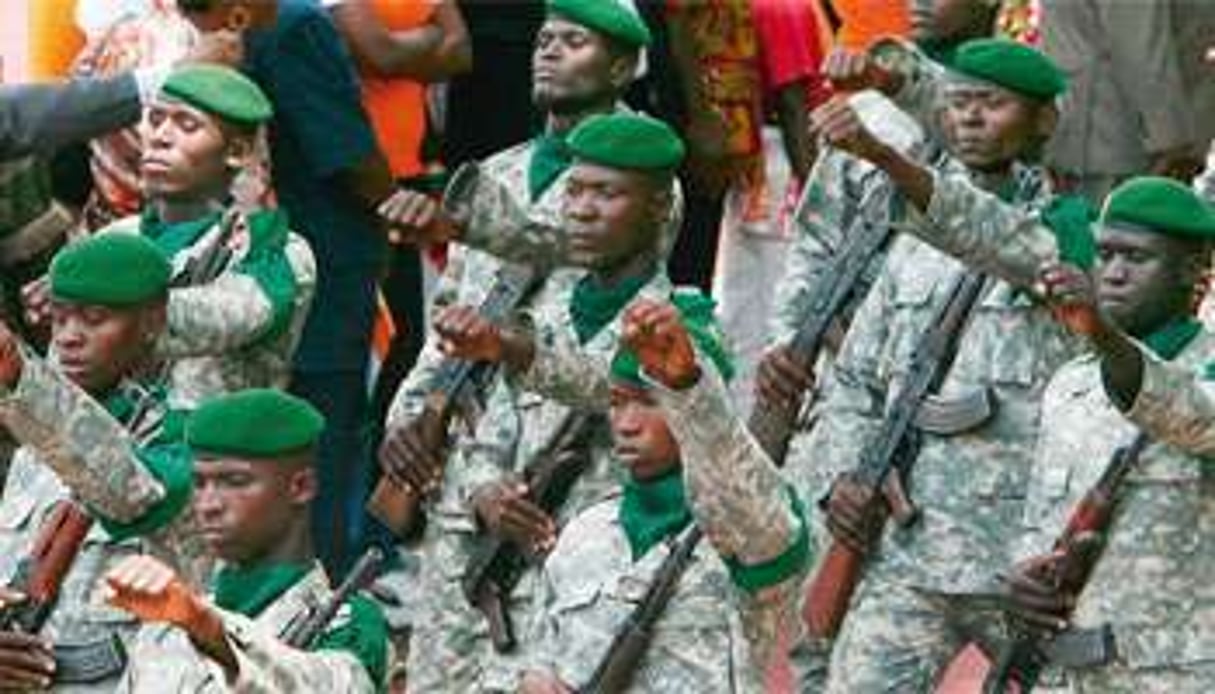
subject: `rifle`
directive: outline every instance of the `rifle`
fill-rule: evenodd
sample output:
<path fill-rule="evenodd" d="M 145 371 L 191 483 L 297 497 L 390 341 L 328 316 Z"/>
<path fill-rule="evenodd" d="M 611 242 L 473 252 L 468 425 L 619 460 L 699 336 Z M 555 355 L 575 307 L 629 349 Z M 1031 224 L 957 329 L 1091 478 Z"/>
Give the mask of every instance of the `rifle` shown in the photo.
<path fill-rule="evenodd" d="M 699 527 L 694 524 L 664 560 L 638 606 L 632 610 L 622 627 L 616 632 L 604 658 L 599 662 L 589 681 L 578 689 L 578 694 L 614 694 L 626 690 L 652 638 L 654 625 L 662 615 L 693 555 L 703 535 Z"/>
<path fill-rule="evenodd" d="M 1008 600 L 1002 595 L 929 593 L 930 601 L 943 610 L 948 621 L 972 638 L 979 656 L 970 656 L 974 671 L 964 679 L 954 665 L 963 657 L 960 651 L 947 667 L 936 687 L 937 694 L 997 694 L 1032 690 L 1043 667 L 1050 662 L 1087 666 L 1108 661 L 1113 653 L 1112 633 L 1107 626 L 1095 630 L 1068 630 L 1048 639 L 1039 632 L 1019 625 L 1020 620 L 1008 611 Z M 1064 530 L 1056 540 L 1053 549 L 1062 556 L 1062 561 L 1048 579 L 1062 592 L 1078 595 L 1086 584 L 1099 558 L 1098 552 L 1083 553 L 1073 551 L 1080 536 L 1092 533 L 1102 537 L 1108 532 L 1124 480 L 1137 463 L 1143 451 L 1150 443 L 1149 437 L 1141 431 L 1130 444 L 1118 448 L 1112 455 L 1099 478 L 1087 491 L 1071 512 Z M 992 636 L 968 623 L 964 616 L 974 616 L 983 621 L 1002 618 L 1012 636 Z"/>
<path fill-rule="evenodd" d="M 884 519 L 888 513 L 901 526 L 906 527 L 916 522 L 917 512 L 907 495 L 904 486 L 918 453 L 919 439 L 915 421 L 921 403 L 941 386 L 952 364 L 961 335 L 985 284 L 985 275 L 968 271 L 956 280 L 946 300 L 938 308 L 916 346 L 907 375 L 875 440 L 863 449 L 856 470 L 857 479 L 874 491 L 873 502 Z M 810 634 L 821 639 L 835 637 L 862 573 L 865 554 L 837 540 L 833 541 L 826 556 L 808 588 L 804 617 Z"/>
<path fill-rule="evenodd" d="M 806 318 L 793 337 L 789 348 L 794 360 L 808 370 L 813 367 L 825 335 L 831 326 L 846 309 L 863 297 L 857 295 L 867 269 L 887 245 L 892 234 L 889 221 L 902 217 L 903 196 L 893 191 L 889 198 L 889 214 L 886 225 L 866 222 L 864 228 L 849 236 L 845 244 L 814 286 L 805 314 Z M 776 465 L 782 465 L 795 427 L 799 408 L 785 408 L 758 400 L 747 422 L 747 428 Z"/>
<path fill-rule="evenodd" d="M 366 587 L 381 571 L 385 558 L 384 551 L 377 547 L 372 547 L 365 551 L 341 583 L 332 593 L 326 601 L 312 609 L 298 614 L 283 630 L 281 640 L 289 646 L 303 650 L 311 649 L 343 605 L 349 600 L 352 595 Z"/>
<path fill-rule="evenodd" d="M 480 399 L 497 370 L 497 364 L 448 359 L 442 362 L 432 388 L 426 399 L 422 417 L 430 417 L 445 433 L 457 410 L 464 412 L 467 419 L 473 419 L 472 413 L 478 411 Z M 518 306 L 535 292 L 543 282 L 546 274 L 537 267 L 504 265 L 497 274 L 495 282 L 478 308 L 478 313 L 483 317 L 494 322 L 501 322 Z M 421 499 L 416 491 L 385 475 L 377 485 L 366 505 L 366 510 L 400 538 L 409 536 L 413 528 Z"/>
<path fill-rule="evenodd" d="M 517 644 L 504 602 L 520 580 L 529 563 L 521 549 L 513 543 L 487 533 L 481 536 L 472 550 L 461 584 L 463 592 L 470 605 L 484 614 L 488 622 L 491 639 L 496 650 L 503 653 L 512 651 Z M 564 417 L 561 424 L 524 470 L 524 480 L 528 487 L 530 499 L 551 516 L 564 504 L 576 482 L 591 462 L 588 440 L 601 418 L 588 414 L 570 413 Z"/>
<path fill-rule="evenodd" d="M 197 252 L 189 255 L 181 268 L 170 280 L 170 288 L 180 288 L 205 284 L 215 280 L 228 266 L 234 253 L 229 247 L 229 241 L 237 230 L 247 228 L 248 221 L 241 212 L 234 208 L 230 208 L 222 215 L 216 231 L 212 233 L 210 241 Z"/>

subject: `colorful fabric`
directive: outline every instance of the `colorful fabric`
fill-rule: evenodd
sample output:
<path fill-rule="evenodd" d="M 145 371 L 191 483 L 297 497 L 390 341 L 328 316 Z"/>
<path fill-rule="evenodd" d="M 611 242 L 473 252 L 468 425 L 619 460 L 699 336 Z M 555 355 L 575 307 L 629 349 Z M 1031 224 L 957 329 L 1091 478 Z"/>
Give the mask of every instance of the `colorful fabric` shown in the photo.
<path fill-rule="evenodd" d="M 225 66 L 203 63 L 192 63 L 176 69 L 168 77 L 162 87 L 162 93 L 229 122 L 248 127 L 258 126 L 273 117 L 273 108 L 266 96 L 256 84 L 239 72 Z"/>
<path fill-rule="evenodd" d="M 202 405 L 188 419 L 186 427 L 186 440 L 192 449 L 208 453 L 265 459 L 298 452 L 316 443 L 325 425 L 324 417 L 306 401 L 276 389 L 251 389 L 216 398 Z"/>
<path fill-rule="evenodd" d="M 592 116 L 582 122 L 569 134 L 568 147 L 577 159 L 616 168 L 648 170 L 672 170 L 680 165 L 685 153 L 685 148 L 678 135 L 664 122 L 647 116 L 624 113 Z"/>
<path fill-rule="evenodd" d="M 1171 179 L 1153 176 L 1142 176 L 1130 180 L 1114 189 L 1106 201 L 1100 220 L 1101 225 L 1123 228 L 1140 229 L 1170 236 L 1207 240 L 1215 238 L 1215 210 L 1189 187 Z"/>
<path fill-rule="evenodd" d="M 831 6 L 840 21 L 840 26 L 836 37 L 838 45 L 854 51 L 866 50 L 879 39 L 890 37 L 908 37 L 911 27 L 909 3 L 904 0 L 831 0 Z"/>
<path fill-rule="evenodd" d="M 163 296 L 167 291 L 171 270 L 168 262 L 153 243 L 140 236 L 121 234 L 105 234 L 80 241 L 61 250 L 52 262 L 49 273 L 51 295 L 57 299 L 69 302 L 117 307 L 132 306 Z"/>

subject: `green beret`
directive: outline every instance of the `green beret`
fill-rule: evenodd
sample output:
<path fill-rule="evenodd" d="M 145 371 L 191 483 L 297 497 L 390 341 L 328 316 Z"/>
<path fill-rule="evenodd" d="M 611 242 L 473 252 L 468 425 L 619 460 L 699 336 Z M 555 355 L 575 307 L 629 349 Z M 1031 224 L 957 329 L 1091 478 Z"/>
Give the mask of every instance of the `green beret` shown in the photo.
<path fill-rule="evenodd" d="M 246 126 L 255 126 L 269 120 L 273 114 L 271 103 L 257 84 L 236 70 L 222 66 L 210 64 L 188 64 L 174 70 L 162 85 L 162 93 L 235 124 Z"/>
<path fill-rule="evenodd" d="M 50 268 L 50 291 L 53 298 L 73 303 L 98 305 L 122 308 L 140 304 L 164 295 L 169 285 L 171 267 L 163 254 L 153 242 L 142 236 L 123 233 L 102 233 L 68 245 L 55 256 Z"/>
<path fill-rule="evenodd" d="M 995 84 L 1029 98 L 1044 101 L 1053 99 L 1066 91 L 1066 79 L 1063 73 L 1051 59 L 1038 50 L 1008 39 L 983 38 L 967 41 L 958 48 L 949 66 L 956 72 L 966 76 Z"/>
<path fill-rule="evenodd" d="M 650 31 L 640 16 L 631 8 L 625 5 L 625 0 L 548 0 L 548 13 L 560 15 L 572 21 L 602 33 L 626 45 L 637 48 L 648 46 L 652 40 Z"/>
<path fill-rule="evenodd" d="M 575 158 L 615 168 L 646 170 L 667 170 L 676 168 L 684 158 L 685 148 L 679 137 L 666 123 L 648 116 L 625 113 L 594 116 L 583 121 L 570 133 L 567 143 Z"/>
<path fill-rule="evenodd" d="M 1143 176 L 1126 181 L 1113 190 L 1107 198 L 1100 218 L 1101 226 L 1137 229 L 1173 236 L 1207 240 L 1215 238 L 1215 210 L 1189 187 L 1172 179 L 1153 176 Z"/>
<path fill-rule="evenodd" d="M 195 451 L 246 458 L 273 458 L 301 451 L 316 443 L 324 427 L 324 417 L 307 402 L 282 391 L 270 389 L 250 389 L 212 399 L 201 406 L 189 417 L 186 426 L 186 441 Z"/>
<path fill-rule="evenodd" d="M 699 354 L 715 366 L 725 381 L 729 381 L 735 373 L 735 365 L 714 312 L 716 302 L 696 288 L 680 287 L 671 292 L 670 300 L 679 312 L 682 322 Z M 636 353 L 622 345 L 614 356 L 611 365 L 611 375 L 613 379 L 645 387 L 646 383 L 641 377 L 641 368 Z"/>

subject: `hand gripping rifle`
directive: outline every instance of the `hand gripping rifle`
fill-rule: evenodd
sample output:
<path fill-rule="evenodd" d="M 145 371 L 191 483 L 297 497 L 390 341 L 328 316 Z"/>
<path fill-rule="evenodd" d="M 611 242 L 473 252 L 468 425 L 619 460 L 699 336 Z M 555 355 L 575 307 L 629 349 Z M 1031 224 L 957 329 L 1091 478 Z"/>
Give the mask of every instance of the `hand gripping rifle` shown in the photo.
<path fill-rule="evenodd" d="M 1113 637 L 1108 625 L 1089 630 L 1067 629 L 1048 639 L 1041 630 L 1027 628 L 1009 609 L 1011 605 L 1003 594 L 950 594 L 920 591 L 930 602 L 943 611 L 949 623 L 971 639 L 973 648 L 964 647 L 944 670 L 935 690 L 939 694 L 999 694 L 1032 690 L 1043 667 L 1051 662 L 1070 667 L 1088 667 L 1109 662 L 1114 652 Z M 1061 558 L 1048 580 L 1064 594 L 1080 595 L 1101 555 L 1096 551 L 1082 550 L 1078 537 L 1104 538 L 1110 528 L 1123 482 L 1151 441 L 1141 431 L 1130 444 L 1118 448 L 1112 455 L 1098 479 L 1072 510 L 1065 527 L 1052 548 Z M 963 657 L 970 658 L 970 672 L 957 666 Z M 990 625 L 1003 625 L 1003 632 L 993 636 Z M 962 652 L 978 653 L 978 657 L 964 656 Z"/>
<path fill-rule="evenodd" d="M 794 360 L 808 370 L 813 368 L 825 335 L 836 320 L 847 313 L 847 309 L 864 297 L 857 295 L 869 267 L 887 246 L 892 234 L 890 222 L 901 217 L 904 197 L 896 192 L 889 194 L 889 214 L 882 224 L 868 221 L 851 235 L 815 284 L 805 314 L 806 318 L 793 337 L 789 348 Z M 783 463 L 796 424 L 797 408 L 786 408 L 759 400 L 750 414 L 748 429 L 776 465 Z"/>
<path fill-rule="evenodd" d="M 342 607 L 356 593 L 364 588 L 376 578 L 382 569 L 385 558 L 383 550 L 377 547 L 372 547 L 365 551 L 341 583 L 324 602 L 312 609 L 299 613 L 284 629 L 280 638 L 286 644 L 297 649 L 308 650 L 312 648 Z"/>
<path fill-rule="evenodd" d="M 883 517 L 888 514 L 902 526 L 909 526 L 916 520 L 917 514 L 904 488 L 918 452 L 918 430 L 915 425 L 916 415 L 922 402 L 942 384 L 953 362 L 961 336 L 985 285 L 985 275 L 968 271 L 958 279 L 921 336 L 913 353 L 908 373 L 885 419 L 876 439 L 863 448 L 856 472 L 859 481 L 874 490 L 873 499 Z M 808 589 L 805 616 L 809 634 L 819 638 L 831 638 L 836 634 L 861 577 L 865 557 L 863 552 L 837 540 L 833 541 Z"/>
<path fill-rule="evenodd" d="M 472 550 L 462 581 L 462 590 L 468 602 L 487 618 L 492 643 L 498 652 L 510 652 L 516 647 L 516 640 L 505 604 L 527 567 L 528 559 L 516 544 L 484 532 Z M 591 462 L 590 437 L 603 418 L 584 413 L 572 412 L 565 416 L 558 428 L 524 469 L 524 482 L 528 485 L 530 499 L 551 516 L 565 503 L 577 481 Z"/>
<path fill-rule="evenodd" d="M 447 359 L 442 362 L 432 388 L 426 399 L 423 413 L 418 416 L 428 418 L 445 433 L 457 411 L 462 412 L 471 421 L 480 407 L 480 403 L 497 369 L 496 364 L 455 359 Z M 504 265 L 498 272 L 495 282 L 478 308 L 480 316 L 496 323 L 502 322 L 543 283 L 546 273 L 535 267 Z M 419 493 L 387 476 L 383 476 L 366 504 L 367 511 L 399 537 L 408 537 L 414 528 L 420 502 Z"/>

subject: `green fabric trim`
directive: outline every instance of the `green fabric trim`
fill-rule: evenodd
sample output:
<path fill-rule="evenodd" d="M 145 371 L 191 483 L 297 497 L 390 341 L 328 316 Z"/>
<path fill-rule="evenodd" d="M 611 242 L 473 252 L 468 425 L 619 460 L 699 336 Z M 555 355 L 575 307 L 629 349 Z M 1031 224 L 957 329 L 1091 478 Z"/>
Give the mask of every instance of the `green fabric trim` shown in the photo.
<path fill-rule="evenodd" d="M 297 279 L 285 252 L 289 231 L 287 216 L 285 212 L 274 210 L 264 210 L 247 215 L 250 234 L 250 247 L 246 255 L 233 267 L 233 271 L 243 274 L 255 280 L 270 300 L 272 314 L 270 322 L 257 339 L 258 343 L 274 340 L 283 334 L 289 328 L 294 312 L 294 303 L 298 290 Z"/>
<path fill-rule="evenodd" d="M 1190 315 L 1173 321 L 1144 338 L 1143 342 L 1155 354 L 1166 361 L 1174 359 L 1202 330 L 1202 324 Z"/>
<path fill-rule="evenodd" d="M 618 519 L 628 540 L 634 562 L 644 556 L 653 546 L 667 537 L 679 532 L 692 521 L 692 514 L 687 503 L 681 468 L 677 467 L 654 480 L 638 481 L 628 477 L 623 483 L 623 494 L 618 513 Z"/>
<path fill-rule="evenodd" d="M 388 624 L 379 606 L 367 598 L 355 595 L 345 604 L 349 607 L 350 619 L 324 632 L 311 650 L 333 650 L 349 652 L 361 662 L 378 691 L 382 691 L 387 675 Z"/>
<path fill-rule="evenodd" d="M 226 566 L 216 573 L 213 584 L 214 603 L 222 609 L 237 613 L 255 619 L 261 612 L 312 570 L 311 564 L 296 564 L 280 563 L 262 565 L 246 568 Z"/>
<path fill-rule="evenodd" d="M 594 280 L 591 275 L 585 275 L 576 285 L 570 298 L 570 313 L 573 325 L 580 344 L 585 345 L 600 331 L 610 323 L 652 278 L 653 273 L 642 276 L 627 278 L 610 287 L 603 287 Z"/>
<path fill-rule="evenodd" d="M 164 497 L 140 517 L 128 523 L 117 522 L 97 513 L 91 513 L 115 542 L 148 535 L 169 525 L 185 510 L 191 498 L 193 489 L 193 457 L 189 448 L 182 443 L 172 445 L 142 448 L 135 451 L 137 457 L 151 475 L 161 483 L 165 492 Z"/>
<path fill-rule="evenodd" d="M 957 40 L 941 39 L 934 38 L 932 39 L 926 39 L 916 44 L 926 57 L 939 64 L 945 65 L 949 65 L 953 63 L 955 56 L 962 42 Z"/>
<path fill-rule="evenodd" d="M 563 135 L 543 134 L 534 139 L 533 146 L 528 168 L 528 188 L 531 201 L 535 202 L 570 165 L 572 161 L 572 154 Z"/>
<path fill-rule="evenodd" d="M 1057 195 L 1041 213 L 1042 222 L 1055 234 L 1060 259 L 1087 270 L 1094 266 L 1097 249 L 1092 225 L 1097 213 L 1084 197 L 1073 195 Z"/>
<path fill-rule="evenodd" d="M 205 232 L 219 222 L 222 213 L 215 212 L 196 219 L 183 222 L 168 223 L 159 219 L 153 206 L 148 205 L 141 216 L 139 225 L 140 233 L 154 242 L 170 261 L 180 253 L 192 246 Z"/>
<path fill-rule="evenodd" d="M 742 563 L 736 557 L 726 558 L 725 562 L 732 580 L 736 586 L 748 593 L 754 594 L 760 590 L 780 583 L 802 571 L 809 563 L 811 556 L 810 540 L 804 505 L 802 501 L 792 488 L 786 485 L 785 489 L 791 508 L 798 523 L 798 530 L 791 543 L 782 554 L 765 562 L 750 565 Z"/>

